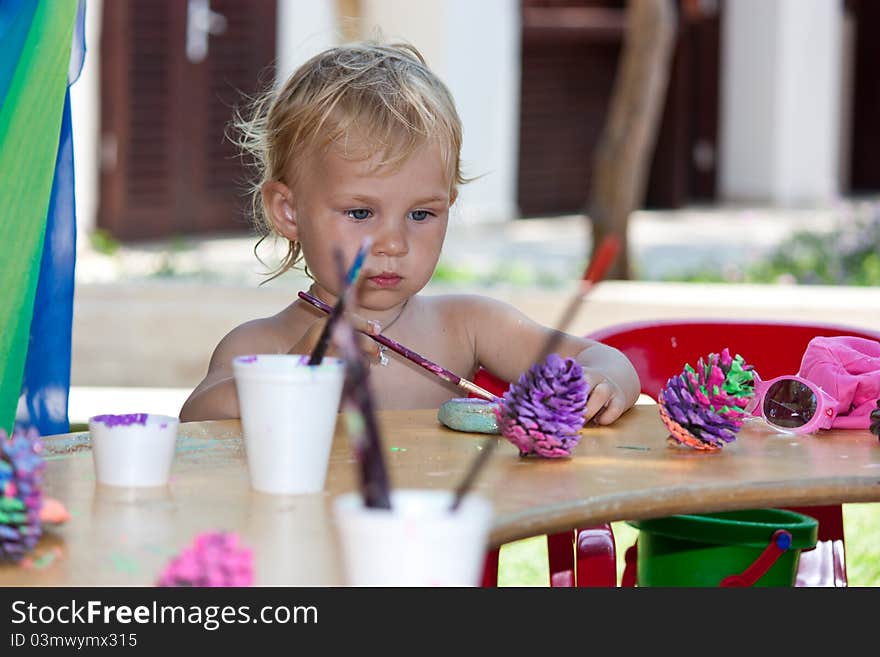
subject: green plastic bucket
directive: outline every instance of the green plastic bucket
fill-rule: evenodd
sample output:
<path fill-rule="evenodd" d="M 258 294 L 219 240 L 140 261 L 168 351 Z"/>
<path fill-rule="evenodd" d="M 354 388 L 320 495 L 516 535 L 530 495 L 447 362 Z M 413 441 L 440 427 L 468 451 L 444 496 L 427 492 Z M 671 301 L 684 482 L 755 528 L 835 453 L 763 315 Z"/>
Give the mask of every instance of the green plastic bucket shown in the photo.
<path fill-rule="evenodd" d="M 770 544 L 776 530 L 785 530 L 791 534 L 791 547 L 782 552 L 770 568 L 755 582 L 754 586 L 785 587 L 794 586 L 800 551 L 816 546 L 818 523 L 813 517 L 782 509 L 761 509 L 694 515 L 680 515 L 627 523 L 638 529 L 636 585 L 641 586 L 675 586 L 716 587 L 726 577 L 745 572 Z"/>

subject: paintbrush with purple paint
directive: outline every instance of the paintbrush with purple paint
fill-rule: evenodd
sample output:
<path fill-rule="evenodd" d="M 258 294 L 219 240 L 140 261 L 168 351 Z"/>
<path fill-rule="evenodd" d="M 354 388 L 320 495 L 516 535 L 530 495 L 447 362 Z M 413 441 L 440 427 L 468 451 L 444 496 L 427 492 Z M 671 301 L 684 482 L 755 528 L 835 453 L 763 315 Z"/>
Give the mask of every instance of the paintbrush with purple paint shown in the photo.
<path fill-rule="evenodd" d="M 497 399 L 495 395 L 472 382 L 457 375 L 393 340 L 383 335 L 375 335 L 364 333 L 370 338 L 429 371 L 440 378 L 488 400 L 493 401 Z M 298 296 L 316 308 L 327 313 L 332 312 L 332 307 L 306 292 L 300 291 Z"/>
<path fill-rule="evenodd" d="M 368 251 L 372 242 L 371 238 L 366 236 L 355 256 L 354 261 L 345 276 L 342 289 L 336 303 L 329 312 L 328 319 L 316 344 L 310 355 L 308 365 L 317 365 L 321 363 L 329 345 L 331 335 L 337 321 L 344 311 L 344 301 L 348 289 L 356 282 Z"/>

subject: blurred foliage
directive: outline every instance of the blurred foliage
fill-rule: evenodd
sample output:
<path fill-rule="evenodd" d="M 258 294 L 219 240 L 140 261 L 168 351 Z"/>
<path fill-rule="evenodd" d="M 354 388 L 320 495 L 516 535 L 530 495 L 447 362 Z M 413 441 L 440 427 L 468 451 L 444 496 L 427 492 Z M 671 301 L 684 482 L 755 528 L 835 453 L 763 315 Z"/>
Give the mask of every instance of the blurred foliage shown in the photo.
<path fill-rule="evenodd" d="M 120 247 L 120 243 L 107 231 L 103 229 L 97 229 L 89 234 L 89 240 L 92 247 L 95 251 L 104 255 L 112 255 L 118 251 Z"/>
<path fill-rule="evenodd" d="M 456 267 L 444 261 L 440 261 L 435 268 L 431 281 L 433 282 L 449 284 L 469 284 L 478 281 L 480 277 L 470 269 L 466 267 Z"/>
<path fill-rule="evenodd" d="M 167 248 L 162 251 L 159 264 L 155 271 L 150 276 L 160 278 L 177 278 L 184 275 L 180 267 L 178 255 L 179 255 L 190 249 L 186 240 L 183 236 L 175 234 L 169 239 Z"/>
<path fill-rule="evenodd" d="M 514 260 L 498 262 L 491 270 L 481 273 L 467 266 L 456 266 L 444 261 L 439 262 L 431 279 L 432 283 L 486 287 L 509 285 L 521 287 L 538 287 L 547 288 L 558 287 L 563 284 L 563 278 L 551 271 L 532 267 L 521 261 Z"/>
<path fill-rule="evenodd" d="M 490 271 L 484 282 L 485 284 L 490 285 L 509 284 L 517 286 L 526 286 L 534 283 L 536 279 L 535 272 L 527 266 L 520 262 L 514 261 L 501 261 Z"/>
<path fill-rule="evenodd" d="M 767 256 L 744 268 L 730 267 L 723 269 L 708 264 L 701 268 L 679 274 L 666 276 L 665 280 L 697 282 L 766 283 L 860 286 L 880 286 L 880 203 L 863 203 L 849 208 L 840 214 L 831 232 L 798 231 L 782 243 Z"/>

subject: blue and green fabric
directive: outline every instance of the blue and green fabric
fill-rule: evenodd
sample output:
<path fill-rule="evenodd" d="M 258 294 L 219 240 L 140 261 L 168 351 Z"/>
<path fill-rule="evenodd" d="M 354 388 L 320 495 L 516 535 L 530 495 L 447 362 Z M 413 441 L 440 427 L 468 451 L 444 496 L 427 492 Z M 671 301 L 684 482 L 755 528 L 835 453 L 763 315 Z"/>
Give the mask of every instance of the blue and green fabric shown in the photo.
<path fill-rule="evenodd" d="M 75 242 L 75 221 L 69 85 L 79 75 L 84 55 L 83 27 L 85 6 L 83 0 L 0 0 L 0 242 L 6 251 L 0 260 L 0 427 L 10 433 L 16 420 L 36 428 L 42 435 L 67 431 Z"/>

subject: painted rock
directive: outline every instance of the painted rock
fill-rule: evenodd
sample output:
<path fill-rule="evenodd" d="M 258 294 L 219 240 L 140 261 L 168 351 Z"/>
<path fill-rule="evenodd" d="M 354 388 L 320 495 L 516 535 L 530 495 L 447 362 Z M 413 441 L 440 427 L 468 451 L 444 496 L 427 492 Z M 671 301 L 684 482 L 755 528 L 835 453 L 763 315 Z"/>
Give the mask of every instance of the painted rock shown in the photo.
<path fill-rule="evenodd" d="M 499 406 L 499 402 L 476 398 L 453 398 L 441 405 L 438 411 L 438 420 L 446 426 L 457 431 L 496 434 L 500 433 L 497 422 L 495 411 Z"/>

